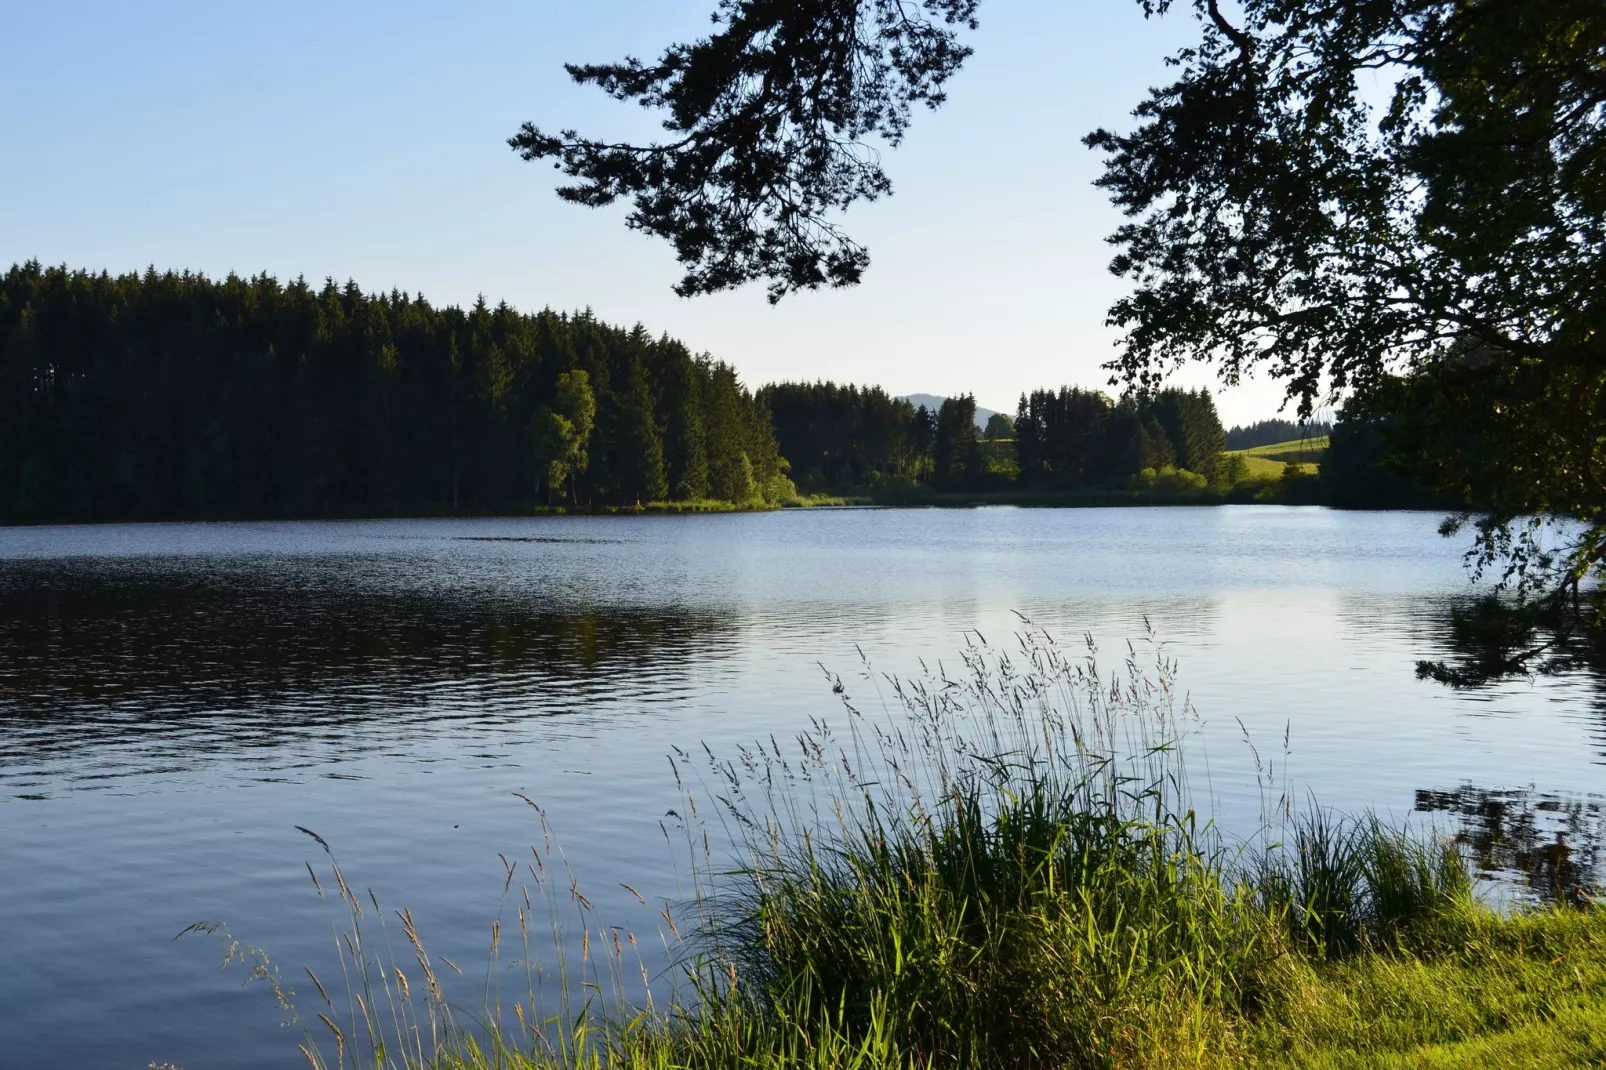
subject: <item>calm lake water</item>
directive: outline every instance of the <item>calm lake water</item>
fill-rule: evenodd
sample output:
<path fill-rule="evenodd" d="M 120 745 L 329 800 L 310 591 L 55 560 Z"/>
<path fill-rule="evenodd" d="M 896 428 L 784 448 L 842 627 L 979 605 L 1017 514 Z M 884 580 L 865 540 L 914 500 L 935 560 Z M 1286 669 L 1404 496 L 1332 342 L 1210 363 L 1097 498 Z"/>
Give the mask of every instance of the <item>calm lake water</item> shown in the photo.
<path fill-rule="evenodd" d="M 526 851 L 541 835 L 518 791 L 541 803 L 600 913 L 647 925 L 619 881 L 667 898 L 683 887 L 659 822 L 680 800 L 665 755 L 706 741 L 716 750 L 773 733 L 783 738 L 840 708 L 822 668 L 839 673 L 858 699 L 874 700 L 861 660 L 902 676 L 947 660 L 969 639 L 1008 643 L 1023 613 L 1074 648 L 1091 632 L 1115 668 L 1150 621 L 1202 716 L 1211 783 L 1224 823 L 1252 821 L 1260 798 L 1245 735 L 1287 765 L 1298 787 L 1324 804 L 1444 822 L 1484 847 L 1519 889 L 1524 868 L 1591 864 L 1600 841 L 1606 779 L 1606 686 L 1587 672 L 1460 693 L 1413 677 L 1416 660 L 1449 655 L 1448 608 L 1471 593 L 1457 542 L 1439 538 L 1432 515 L 1232 506 L 1221 509 L 816 511 L 720 516 L 75 527 L 0 529 L 0 1066 L 144 1067 L 152 1061 L 202 1068 L 296 1066 L 301 1058 L 268 991 L 219 966 L 217 942 L 173 935 L 194 921 L 220 920 L 296 975 L 304 963 L 330 963 L 331 918 L 302 865 L 322 855 L 297 824 L 328 839 L 352 881 L 413 912 L 432 947 L 482 978 L 507 855 Z"/>

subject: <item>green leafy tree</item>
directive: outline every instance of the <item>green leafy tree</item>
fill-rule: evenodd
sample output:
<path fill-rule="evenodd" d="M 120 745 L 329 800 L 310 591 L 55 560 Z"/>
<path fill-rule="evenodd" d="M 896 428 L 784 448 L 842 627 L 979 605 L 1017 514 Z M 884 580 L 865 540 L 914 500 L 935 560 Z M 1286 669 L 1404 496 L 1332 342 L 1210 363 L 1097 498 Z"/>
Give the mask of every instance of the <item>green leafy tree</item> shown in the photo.
<path fill-rule="evenodd" d="M 1285 379 L 1301 414 L 1351 388 L 1355 415 L 1381 421 L 1394 465 L 1441 493 L 1480 507 L 1474 562 L 1543 595 L 1559 610 L 1589 606 L 1578 594 L 1585 580 L 1606 570 L 1606 481 L 1592 475 L 1606 467 L 1606 189 L 1599 177 L 1606 144 L 1601 74 L 1606 58 L 1606 11 L 1598 3 L 1406 0 L 1349 6 L 1250 0 L 1234 25 L 1208 4 L 1201 47 L 1183 57 L 1181 78 L 1143 103 L 1132 134 L 1095 133 L 1089 143 L 1109 153 L 1103 184 L 1133 219 L 1117 233 L 1116 270 L 1135 284 L 1110 317 L 1127 331 L 1119 371 L 1130 382 L 1152 382 L 1179 359 L 1216 360 L 1230 380 L 1258 365 Z M 1578 516 L 1589 522 L 1563 551 L 1551 552 L 1539 536 L 1546 516 Z M 1379 68 L 1393 79 L 1387 102 L 1375 108 L 1364 87 Z M 1606 605 L 1598 600 L 1584 615 L 1599 621 Z"/>
<path fill-rule="evenodd" d="M 587 372 L 578 369 L 562 373 L 557 377 L 555 398 L 551 406 L 539 406 L 532 420 L 532 434 L 537 470 L 543 475 L 549 498 L 567 482 L 572 502 L 577 502 L 576 479 L 589 467 L 589 446 L 595 418 L 596 404 Z"/>
<path fill-rule="evenodd" d="M 1101 185 L 1129 219 L 1115 234 L 1114 270 L 1132 285 L 1109 314 L 1125 336 L 1113 373 L 1147 395 L 1181 362 L 1213 362 L 1228 383 L 1259 369 L 1283 380 L 1301 418 L 1349 394 L 1354 411 L 1392 417 L 1391 456 L 1438 490 L 1475 497 L 1482 561 L 1514 564 L 1516 576 L 1576 605 L 1588 578 L 1606 573 L 1606 296 L 1606 123 L 1601 72 L 1606 63 L 1606 7 L 1597 0 L 1241 0 L 1228 12 L 1215 0 L 1191 0 L 1200 38 L 1174 58 L 1178 76 L 1138 104 L 1131 132 L 1095 131 L 1086 142 L 1107 155 Z M 525 127 L 512 143 L 528 158 L 553 158 L 577 183 L 559 192 L 584 205 L 632 199 L 630 225 L 670 239 L 687 269 L 682 294 L 767 280 L 772 300 L 793 289 L 856 283 L 869 255 L 837 226 L 835 211 L 891 190 L 866 137 L 898 142 L 917 104 L 934 105 L 968 54 L 959 34 L 975 21 L 976 0 L 827 0 L 806 4 L 722 0 L 709 39 L 668 49 L 659 62 L 569 68 L 577 80 L 669 113 L 665 144 L 629 147 Z M 1581 516 L 1587 525 L 1564 554 L 1543 554 L 1528 517 Z M 1138 0 L 1150 16 L 1183 6 L 1170 0 Z"/>
<path fill-rule="evenodd" d="M 993 413 L 988 419 L 983 436 L 989 440 L 1010 439 L 1014 437 L 1014 422 L 1009 416 L 1003 413 Z"/>
<path fill-rule="evenodd" d="M 569 470 L 565 462 L 573 430 L 571 423 L 547 405 L 541 405 L 533 414 L 530 426 L 531 449 L 535 467 L 540 481 L 537 486 L 538 493 L 544 489 L 549 505 L 554 495 L 569 477 Z"/>

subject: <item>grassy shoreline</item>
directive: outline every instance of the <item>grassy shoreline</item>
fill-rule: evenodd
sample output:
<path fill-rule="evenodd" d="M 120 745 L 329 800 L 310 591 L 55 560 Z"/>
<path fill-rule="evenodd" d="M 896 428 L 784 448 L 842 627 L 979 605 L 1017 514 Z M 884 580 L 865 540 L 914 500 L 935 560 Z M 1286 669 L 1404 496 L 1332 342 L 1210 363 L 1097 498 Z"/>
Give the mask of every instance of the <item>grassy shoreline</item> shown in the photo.
<path fill-rule="evenodd" d="M 1262 774 L 1262 828 L 1243 840 L 1222 834 L 1190 786 L 1185 745 L 1199 724 L 1164 657 L 1104 675 L 1092 651 L 1074 657 L 1030 629 L 1013 650 L 971 646 L 953 671 L 912 681 L 880 680 L 891 691 L 880 715 L 866 715 L 837 678 L 842 713 L 784 744 L 770 739 L 694 768 L 690 754 L 673 758 L 697 893 L 663 921 L 674 936 L 678 982 L 666 998 L 630 998 L 623 983 L 637 938 L 597 916 L 547 837 L 528 886 L 507 893 L 524 946 L 505 969 L 524 968 L 530 995 L 508 1008 L 495 1001 L 465 1020 L 447 1001 L 409 914 L 398 915 L 415 960 L 405 963 L 370 953 L 362 898 L 335 869 L 319 886 L 350 909 L 347 975 L 358 979 L 349 1020 L 313 1022 L 304 1050 L 312 1064 L 463 1070 L 589 1068 L 776 1068 L 1057 1067 L 1093 1070 L 1184 1067 L 1599 1067 L 1606 1058 L 1606 912 L 1561 904 L 1500 911 L 1479 902 L 1465 861 L 1452 841 L 1369 818 L 1295 807 L 1292 787 Z M 573 919 L 582 949 L 566 968 L 560 939 L 556 1004 L 528 935 L 542 904 Z"/>

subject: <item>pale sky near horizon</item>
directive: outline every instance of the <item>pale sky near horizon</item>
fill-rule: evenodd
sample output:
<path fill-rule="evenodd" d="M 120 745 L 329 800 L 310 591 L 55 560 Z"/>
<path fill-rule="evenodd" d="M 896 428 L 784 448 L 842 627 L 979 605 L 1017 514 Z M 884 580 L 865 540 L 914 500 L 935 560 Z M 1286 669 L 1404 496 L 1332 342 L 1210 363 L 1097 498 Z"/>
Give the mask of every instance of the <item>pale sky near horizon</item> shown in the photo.
<path fill-rule="evenodd" d="M 623 206 L 594 211 L 563 204 L 551 193 L 561 176 L 547 166 L 521 162 L 504 143 L 524 119 L 602 136 L 652 137 L 650 116 L 569 82 L 560 64 L 656 54 L 665 44 L 706 33 L 714 0 L 491 0 L 448 5 L 370 0 L 263 5 L 157 0 L 143 4 L 61 0 L 11 7 L 0 43 L 0 142 L 0 259 L 123 271 L 147 267 L 356 280 L 363 288 L 420 292 L 438 304 L 505 300 L 522 309 L 591 307 L 605 320 L 667 333 L 735 364 L 746 383 L 813 378 L 880 384 L 895 393 L 972 391 L 982 406 L 1010 411 L 1022 390 L 1066 384 L 1103 387 L 1115 337 L 1103 313 L 1124 284 L 1108 274 L 1106 237 L 1120 219 L 1092 183 L 1100 161 L 1079 139 L 1097 125 L 1124 128 L 1147 87 L 1169 78 L 1163 60 L 1198 32 L 1185 14 L 1146 22 L 1134 0 L 984 0 L 974 57 L 952 84 L 945 109 L 919 116 L 904 146 L 888 156 L 895 197 L 850 211 L 846 222 L 875 258 L 863 286 L 794 296 L 772 308 L 760 287 L 687 301 L 669 289 L 681 274 L 667 244 L 626 231 Z M 1282 388 L 1264 377 L 1216 396 L 1227 424 L 1276 415 Z M 1177 380 L 1186 386 L 1214 383 L 1210 372 L 1195 368 Z"/>

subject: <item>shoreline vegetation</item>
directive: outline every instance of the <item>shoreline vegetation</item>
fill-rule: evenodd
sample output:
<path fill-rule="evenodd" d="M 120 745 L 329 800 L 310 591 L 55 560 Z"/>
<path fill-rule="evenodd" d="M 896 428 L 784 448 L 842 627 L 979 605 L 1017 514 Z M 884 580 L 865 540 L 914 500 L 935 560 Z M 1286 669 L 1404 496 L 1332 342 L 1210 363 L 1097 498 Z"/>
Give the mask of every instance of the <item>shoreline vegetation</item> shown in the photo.
<path fill-rule="evenodd" d="M 699 515 L 835 508 L 907 509 L 1006 506 L 1025 508 L 1089 508 L 1209 506 L 1256 504 L 1321 506 L 1331 504 L 1321 496 L 1317 473 L 1307 471 L 1291 477 L 1251 477 L 1225 489 L 1194 485 L 1185 471 L 1175 480 L 1171 469 L 1157 473 L 1149 485 L 1071 490 L 1036 489 L 940 492 L 921 484 L 896 484 L 857 494 L 797 494 L 781 500 L 738 503 L 721 499 L 659 500 L 621 504 L 532 504 L 516 510 L 473 509 L 396 513 L 349 512 L 287 516 L 277 513 L 218 516 L 204 514 L 125 518 L 0 519 L 0 526 L 51 526 L 55 524 L 147 522 L 162 523 L 395 520 L 406 519 L 507 519 L 525 517 L 666 515 Z M 1435 511 L 1448 507 L 1411 501 L 1375 508 Z"/>
<path fill-rule="evenodd" d="M 705 762 L 679 750 L 671 759 L 684 804 L 669 813 L 691 859 L 695 893 L 661 913 L 673 967 L 654 977 L 638 947 L 651 938 L 601 916 L 568 869 L 544 816 L 528 867 L 511 860 L 480 1008 L 465 1014 L 408 912 L 381 911 L 375 894 L 354 892 L 325 839 L 307 830 L 328 855 L 311 877 L 341 918 L 345 996 L 311 976 L 303 1053 L 312 1066 L 463 1070 L 575 1068 L 1098 1068 L 1586 1068 L 1606 1060 L 1606 916 L 1583 890 L 1496 909 L 1482 901 L 1461 847 L 1434 831 L 1297 804 L 1295 789 L 1260 759 L 1261 828 L 1237 839 L 1215 826 L 1191 779 L 1187 751 L 1199 724 L 1164 655 L 1140 664 L 1159 643 L 1138 644 L 1114 676 L 1102 673 L 1093 646 L 1073 657 L 1029 625 L 1010 650 L 973 642 L 952 671 L 907 681 L 879 678 L 884 711 L 866 715 L 840 678 L 830 681 L 843 709 L 786 744 L 770 739 Z M 255 952 L 244 949 L 290 1009 L 296 998 Z M 400 923 L 396 958 L 375 928 Z"/>
<path fill-rule="evenodd" d="M 973 395 L 949 397 L 934 412 L 872 386 L 782 382 L 749 390 L 731 366 L 667 338 L 601 323 L 590 311 L 521 313 L 506 304 L 434 307 L 420 295 L 363 292 L 357 285 L 167 272 L 113 276 L 28 263 L 0 275 L 0 523 L 515 515 L 543 512 L 703 513 L 827 504 L 1072 506 L 1267 502 L 1391 508 L 1452 506 L 1379 467 L 1384 452 L 1381 428 L 1367 423 L 1301 424 L 1272 420 L 1226 431 L 1207 392 L 1170 389 L 1119 397 L 1071 386 L 1022 394 L 1014 416 L 995 412 L 981 428 Z"/>

